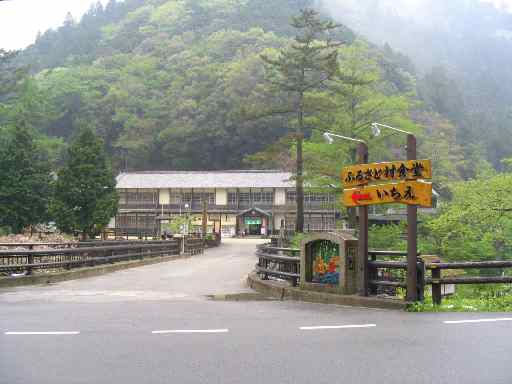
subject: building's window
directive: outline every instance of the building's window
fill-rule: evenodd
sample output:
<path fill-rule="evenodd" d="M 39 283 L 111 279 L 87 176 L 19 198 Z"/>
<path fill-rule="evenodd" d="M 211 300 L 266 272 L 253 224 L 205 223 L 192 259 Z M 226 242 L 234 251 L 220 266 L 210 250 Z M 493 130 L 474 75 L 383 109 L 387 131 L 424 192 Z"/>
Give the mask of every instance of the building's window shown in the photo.
<path fill-rule="evenodd" d="M 194 192 L 193 197 L 193 202 L 195 205 L 202 204 L 205 200 L 209 205 L 214 205 L 215 203 L 215 193 L 211 192 Z"/>
<path fill-rule="evenodd" d="M 289 202 L 295 202 L 296 200 L 296 191 L 287 191 L 286 194 L 286 201 Z"/>
<path fill-rule="evenodd" d="M 206 192 L 204 198 L 207 202 L 208 200 L 208 204 L 213 205 L 215 205 L 215 193 L 211 192 Z"/>
<path fill-rule="evenodd" d="M 328 201 L 328 199 L 327 195 L 323 193 L 318 193 L 310 192 L 306 194 L 307 198 L 307 201 L 311 202 L 315 202 L 320 203 Z"/>
<path fill-rule="evenodd" d="M 124 191 L 120 191 L 119 194 L 119 203 L 122 204 L 126 204 L 127 202 L 127 193 Z"/>
<path fill-rule="evenodd" d="M 131 203 L 139 201 L 138 200 L 138 196 L 137 192 L 127 192 L 126 195 L 127 199 L 127 203 Z"/>
<path fill-rule="evenodd" d="M 146 215 L 142 215 L 138 217 L 138 228 L 151 229 L 153 229 L 155 226 L 155 218 L 154 216 Z"/>
<path fill-rule="evenodd" d="M 193 194 L 193 199 L 192 201 L 194 205 L 199 204 L 202 202 L 201 195 L 201 193 L 196 192 L 194 193 Z"/>
<path fill-rule="evenodd" d="M 145 203 L 150 203 L 154 202 L 155 195 L 154 192 L 140 192 L 139 195 L 139 200 Z"/>
<path fill-rule="evenodd" d="M 262 193 L 260 192 L 252 192 L 252 194 L 253 202 L 258 203 L 260 203 L 262 200 Z"/>
<path fill-rule="evenodd" d="M 136 215 L 119 215 L 117 218 L 117 226 L 121 228 L 136 228 L 137 224 L 137 219 Z"/>
<path fill-rule="evenodd" d="M 243 204 L 248 205 L 250 202 L 250 194 L 247 192 L 242 192 L 239 194 L 239 198 L 240 204 Z"/>
<path fill-rule="evenodd" d="M 180 192 L 178 191 L 171 191 L 170 196 L 170 204 L 179 204 L 181 203 L 181 199 L 182 197 Z"/>
<path fill-rule="evenodd" d="M 192 201 L 192 193 L 190 192 L 186 192 L 182 194 L 182 202 L 185 203 L 191 203 Z"/>
<path fill-rule="evenodd" d="M 227 197 L 228 206 L 229 205 L 236 205 L 237 203 L 236 196 L 236 192 L 228 192 Z"/>
<path fill-rule="evenodd" d="M 273 193 L 271 192 L 253 192 L 252 194 L 253 202 L 256 203 L 268 204 L 272 204 L 273 200 Z"/>

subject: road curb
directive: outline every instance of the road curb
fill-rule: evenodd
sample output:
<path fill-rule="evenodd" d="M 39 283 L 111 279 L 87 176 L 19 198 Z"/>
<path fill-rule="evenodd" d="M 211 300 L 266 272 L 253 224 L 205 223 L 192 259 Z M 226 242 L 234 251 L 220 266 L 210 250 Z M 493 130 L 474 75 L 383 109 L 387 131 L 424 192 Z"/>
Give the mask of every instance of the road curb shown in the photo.
<path fill-rule="evenodd" d="M 304 290 L 297 288 L 286 286 L 282 283 L 275 281 L 261 279 L 254 271 L 248 275 L 247 280 L 249 287 L 263 294 L 272 296 L 281 300 L 289 300 L 310 302 L 315 303 L 331 304 L 360 307 L 401 310 L 406 310 L 406 305 L 404 302 L 393 299 L 387 299 L 371 297 L 365 297 L 353 295 L 344 295 Z"/>
<path fill-rule="evenodd" d="M 161 256 L 139 260 L 122 262 L 91 267 L 86 267 L 78 269 L 55 273 L 43 274 L 44 273 L 27 276 L 15 277 L 6 277 L 0 278 L 0 288 L 5 288 L 30 285 L 49 284 L 64 281 L 98 276 L 122 270 L 148 265 L 171 261 L 179 259 L 189 258 L 192 255 L 186 254 L 181 255 Z"/>
<path fill-rule="evenodd" d="M 265 295 L 259 292 L 242 292 L 240 293 L 223 294 L 207 295 L 207 298 L 213 301 L 261 301 L 276 300 L 276 298 L 270 295 Z"/>

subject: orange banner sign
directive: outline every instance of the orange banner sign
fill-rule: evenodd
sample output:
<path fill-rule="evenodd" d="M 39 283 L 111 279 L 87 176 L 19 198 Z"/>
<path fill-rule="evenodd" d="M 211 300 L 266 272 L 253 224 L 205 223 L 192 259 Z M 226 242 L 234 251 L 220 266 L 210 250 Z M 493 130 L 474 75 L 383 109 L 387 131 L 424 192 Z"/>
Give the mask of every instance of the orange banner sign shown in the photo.
<path fill-rule="evenodd" d="M 345 189 L 343 195 L 343 204 L 347 207 L 353 207 L 382 204 L 400 203 L 410 205 L 417 205 L 423 207 L 432 207 L 432 183 L 417 181 L 405 181 L 403 182 L 366 186 L 355 188 Z"/>
<path fill-rule="evenodd" d="M 432 168 L 430 160 L 409 160 L 403 161 L 363 164 L 360 164 L 343 168 L 341 175 L 341 181 L 345 187 L 349 187 L 384 181 L 399 181 L 425 179 L 432 179 Z"/>

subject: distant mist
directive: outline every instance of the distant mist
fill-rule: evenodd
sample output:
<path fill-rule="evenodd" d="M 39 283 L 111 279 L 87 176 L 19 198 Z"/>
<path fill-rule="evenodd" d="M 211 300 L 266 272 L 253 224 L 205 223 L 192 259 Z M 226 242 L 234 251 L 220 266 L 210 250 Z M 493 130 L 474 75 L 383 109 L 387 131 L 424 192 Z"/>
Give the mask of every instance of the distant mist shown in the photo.
<path fill-rule="evenodd" d="M 319 0 L 321 6 L 337 20 L 345 24 L 373 42 L 381 45 L 387 43 L 411 57 L 419 70 L 427 70 L 434 66 L 441 65 L 452 71 L 459 71 L 457 62 L 479 54 L 474 48 L 479 43 L 499 44 L 501 40 L 510 40 L 512 33 L 512 15 L 497 8 L 491 4 L 476 0 Z"/>

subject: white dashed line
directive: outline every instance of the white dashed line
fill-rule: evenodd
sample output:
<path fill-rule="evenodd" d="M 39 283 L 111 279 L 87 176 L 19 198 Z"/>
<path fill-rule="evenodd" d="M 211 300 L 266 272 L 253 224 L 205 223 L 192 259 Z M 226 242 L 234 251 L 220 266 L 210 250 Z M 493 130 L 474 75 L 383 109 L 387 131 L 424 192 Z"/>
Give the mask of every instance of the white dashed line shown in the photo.
<path fill-rule="evenodd" d="M 37 331 L 33 332 L 31 331 L 27 331 L 29 332 L 4 332 L 5 335 L 77 335 L 81 333 L 78 331 L 57 331 L 41 332 Z"/>
<path fill-rule="evenodd" d="M 192 330 L 194 329 L 187 330 L 183 329 L 179 329 L 177 330 L 160 330 L 152 331 L 152 334 L 176 334 L 197 333 L 226 333 L 230 331 L 227 329 L 198 329 Z"/>
<path fill-rule="evenodd" d="M 299 327 L 300 330 L 315 330 L 334 329 L 339 329 L 360 328 L 367 328 L 376 327 L 376 324 L 361 324 L 359 325 L 345 325 L 325 326 L 307 326 Z"/>
<path fill-rule="evenodd" d="M 449 324 L 455 324 L 474 323 L 494 322 L 512 321 L 512 318 L 494 318 L 492 319 L 481 319 L 461 320 L 445 321 L 442 323 Z"/>

